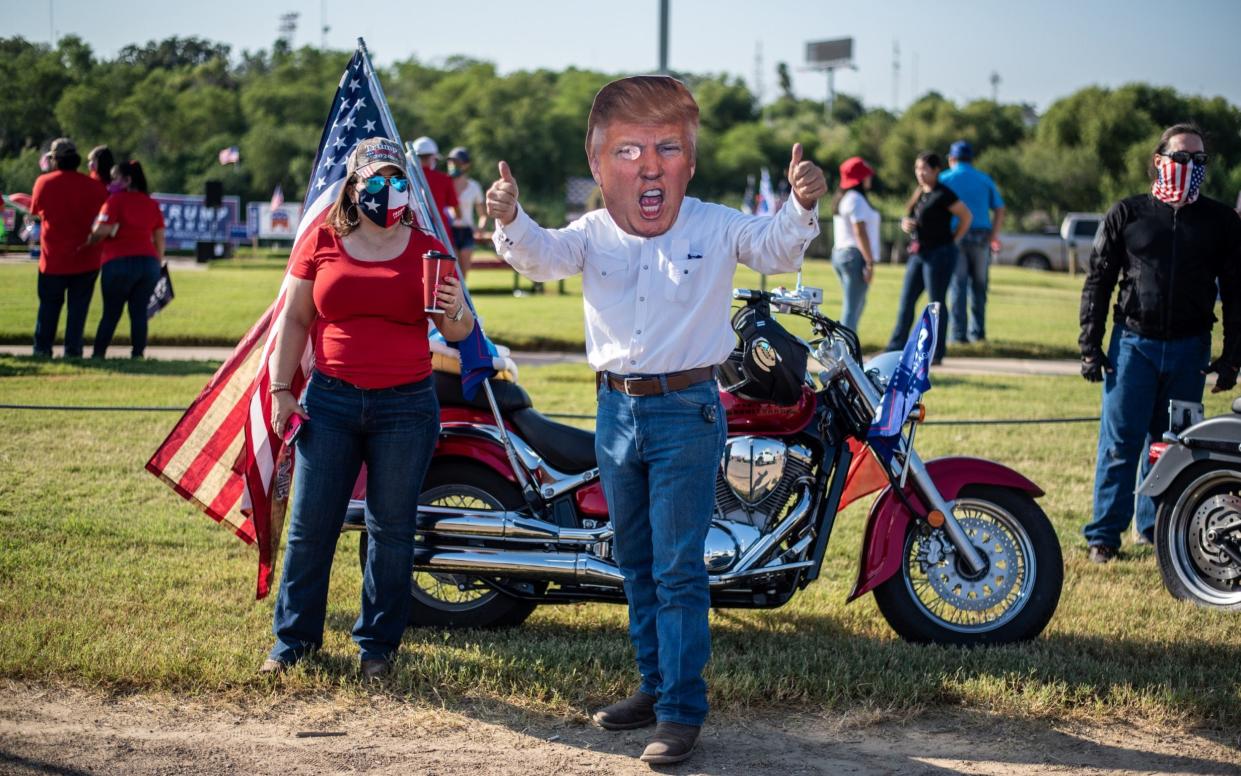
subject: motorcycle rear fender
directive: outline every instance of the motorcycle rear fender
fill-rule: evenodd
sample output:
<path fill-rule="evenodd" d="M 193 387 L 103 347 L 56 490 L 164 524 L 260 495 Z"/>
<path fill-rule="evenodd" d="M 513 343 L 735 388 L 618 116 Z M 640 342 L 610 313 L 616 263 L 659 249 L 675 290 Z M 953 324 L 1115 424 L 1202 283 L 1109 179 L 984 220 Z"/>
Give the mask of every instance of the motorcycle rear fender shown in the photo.
<path fill-rule="evenodd" d="M 854 587 L 847 600 L 851 601 L 869 592 L 899 571 L 903 558 L 906 529 L 913 516 L 888 485 L 881 493 L 871 507 L 865 528 L 858 576 Z M 1044 491 L 1029 479 L 1007 466 L 990 460 L 967 457 L 946 457 L 925 462 L 928 473 L 945 500 L 953 502 L 963 488 L 972 485 L 990 485 L 1020 490 L 1036 497 L 1044 496 Z M 919 509 L 923 507 L 911 484 L 907 484 L 905 494 L 911 504 Z"/>
<path fill-rule="evenodd" d="M 489 437 L 484 436 L 465 425 L 456 428 L 451 424 L 444 424 L 432 457 L 432 463 L 445 458 L 454 457 L 462 458 L 476 462 L 488 467 L 515 484 L 519 484 L 504 449 Z"/>
<path fill-rule="evenodd" d="M 1241 452 L 1235 455 L 1207 449 L 1190 447 L 1180 444 L 1170 444 L 1153 466 L 1139 486 L 1137 494 L 1158 500 L 1184 470 L 1198 461 L 1216 461 L 1241 467 Z"/>

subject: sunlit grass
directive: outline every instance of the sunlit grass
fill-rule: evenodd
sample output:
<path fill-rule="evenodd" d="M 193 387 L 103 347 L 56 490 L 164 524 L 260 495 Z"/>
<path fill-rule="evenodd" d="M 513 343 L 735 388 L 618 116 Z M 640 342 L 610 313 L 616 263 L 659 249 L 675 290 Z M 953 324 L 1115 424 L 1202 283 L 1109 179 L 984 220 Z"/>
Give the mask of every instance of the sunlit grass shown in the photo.
<path fill-rule="evenodd" d="M 712 616 L 715 650 L 708 670 L 712 707 L 727 715 L 757 710 L 890 709 L 961 706 L 1020 716 L 1140 717 L 1175 724 L 1241 725 L 1241 684 L 1233 667 L 1241 661 L 1235 617 L 1182 605 L 1163 592 L 1150 550 L 1137 550 L 1107 567 L 1087 564 L 1079 531 L 1089 509 L 1096 428 L 1085 425 L 1015 427 L 928 426 L 918 436 L 923 455 L 968 454 L 995 458 L 1024 472 L 1048 492 L 1041 501 L 1061 539 L 1067 568 L 1060 607 L 1043 637 L 1027 645 L 977 650 L 910 646 L 895 638 L 869 597 L 844 605 L 856 571 L 863 511 L 853 507 L 837 524 L 820 579 L 780 610 L 716 610 Z M 178 415 L 174 413 L 0 412 L 0 677 L 60 681 L 108 689 L 254 696 L 274 691 L 252 673 L 270 646 L 271 600 L 254 602 L 256 554 L 141 469 Z M 487 703 L 558 715 L 573 714 L 633 688 L 634 674 L 623 606 L 601 604 L 541 607 L 520 629 L 502 632 L 408 630 L 391 692 L 450 704 Z M 0 403 L 182 406 L 200 390 L 211 369 L 201 364 L 109 362 L 93 366 L 0 357 Z M 1098 388 L 1071 378 L 943 377 L 927 398 L 932 418 L 1090 415 L 1097 412 Z M 356 534 L 341 538 L 333 575 L 324 650 L 282 680 L 278 692 L 362 694 L 350 632 L 360 595 Z M 592 375 L 584 365 L 524 369 L 523 381 L 539 406 L 583 415 L 593 411 Z M 1207 411 L 1223 412 L 1225 400 L 1213 397 Z"/>

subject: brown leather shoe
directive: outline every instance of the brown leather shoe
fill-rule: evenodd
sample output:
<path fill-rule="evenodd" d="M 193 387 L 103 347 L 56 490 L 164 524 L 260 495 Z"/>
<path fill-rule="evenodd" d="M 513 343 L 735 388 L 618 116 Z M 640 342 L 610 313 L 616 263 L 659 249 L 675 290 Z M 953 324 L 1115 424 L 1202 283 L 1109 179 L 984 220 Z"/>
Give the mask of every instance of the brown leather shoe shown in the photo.
<path fill-rule="evenodd" d="M 1098 544 L 1089 545 L 1088 552 L 1088 558 L 1092 563 L 1101 564 L 1105 564 L 1115 559 L 1118 555 L 1118 549 L 1104 545 Z"/>
<path fill-rule="evenodd" d="M 290 665 L 275 659 L 267 658 L 258 670 L 257 674 L 264 675 L 277 675 L 283 673 L 289 669 Z"/>
<path fill-rule="evenodd" d="M 607 706 L 595 712 L 592 716 L 592 720 L 601 727 L 608 730 L 629 730 L 648 726 L 656 722 L 654 707 L 657 698 L 640 691 L 630 697 Z"/>
<path fill-rule="evenodd" d="M 391 661 L 386 659 L 361 660 L 361 672 L 364 679 L 371 681 L 377 681 L 382 679 L 390 673 L 391 667 Z"/>
<path fill-rule="evenodd" d="M 681 762 L 690 757 L 700 736 L 701 727 L 671 722 L 659 722 L 655 732 L 639 759 L 650 764 L 668 764 Z"/>

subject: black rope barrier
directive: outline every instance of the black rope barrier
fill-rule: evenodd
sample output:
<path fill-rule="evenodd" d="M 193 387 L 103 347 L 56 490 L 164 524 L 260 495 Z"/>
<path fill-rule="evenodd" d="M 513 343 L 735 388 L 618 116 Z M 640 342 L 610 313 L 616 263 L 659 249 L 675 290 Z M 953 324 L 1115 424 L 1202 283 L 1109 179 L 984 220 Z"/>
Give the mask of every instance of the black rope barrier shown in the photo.
<path fill-rule="evenodd" d="M 184 412 L 186 407 L 154 406 L 132 406 L 102 405 L 98 406 L 82 405 L 44 405 L 0 404 L 0 409 L 15 410 L 46 411 L 126 412 Z M 1100 417 L 1041 418 L 1019 419 L 946 419 L 923 421 L 921 425 L 933 426 L 942 425 L 950 425 L 959 426 L 1060 424 L 1098 422 Z M 575 420 L 595 420 L 595 415 L 557 413 L 542 413 L 547 417 L 551 418 Z"/>

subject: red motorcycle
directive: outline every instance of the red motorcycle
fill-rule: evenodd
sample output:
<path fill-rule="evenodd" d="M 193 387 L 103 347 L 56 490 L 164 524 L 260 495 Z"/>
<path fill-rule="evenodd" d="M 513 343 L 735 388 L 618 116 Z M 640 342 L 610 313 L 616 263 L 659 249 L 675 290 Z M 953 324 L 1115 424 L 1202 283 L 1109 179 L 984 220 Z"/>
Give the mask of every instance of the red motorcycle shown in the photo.
<path fill-rule="evenodd" d="M 849 601 L 872 591 L 883 615 L 896 632 L 909 641 L 967 645 L 1008 643 L 1034 638 L 1045 628 L 1058 603 L 1064 576 L 1056 532 L 1035 500 L 1044 493 L 1035 483 L 999 463 L 977 458 L 951 457 L 922 462 L 912 445 L 922 406 L 908 420 L 891 463 L 883 466 L 864 441 L 900 353 L 885 354 L 862 366 L 856 334 L 818 312 L 822 291 L 801 286 L 793 292 L 734 291 L 735 299 L 810 319 L 814 339 L 806 344 L 818 365 L 817 384 L 807 373 L 799 400 L 790 407 L 744 400 L 722 388 L 730 433 L 715 484 L 716 504 L 704 551 L 713 607 L 780 607 L 818 577 L 837 514 L 849 503 L 880 490 L 867 516 L 859 571 Z M 442 429 L 419 507 L 411 624 L 448 627 L 518 626 L 540 604 L 588 601 L 623 602 L 622 576 L 612 554 L 612 529 L 596 463 L 593 433 L 559 423 L 536 411 L 526 391 L 512 382 L 490 381 L 472 402 L 463 399 L 458 376 L 436 373 Z M 366 503 L 359 488 L 347 524 L 358 527 Z"/>

